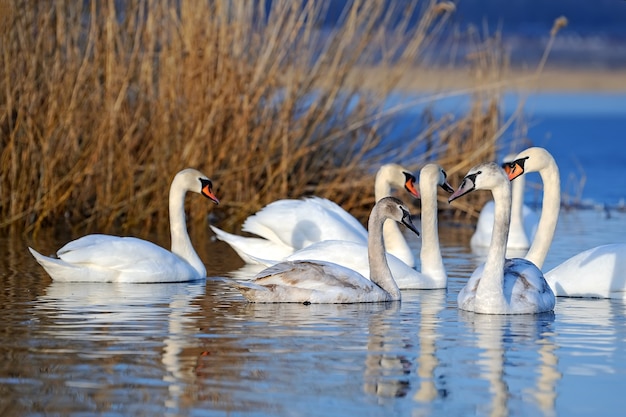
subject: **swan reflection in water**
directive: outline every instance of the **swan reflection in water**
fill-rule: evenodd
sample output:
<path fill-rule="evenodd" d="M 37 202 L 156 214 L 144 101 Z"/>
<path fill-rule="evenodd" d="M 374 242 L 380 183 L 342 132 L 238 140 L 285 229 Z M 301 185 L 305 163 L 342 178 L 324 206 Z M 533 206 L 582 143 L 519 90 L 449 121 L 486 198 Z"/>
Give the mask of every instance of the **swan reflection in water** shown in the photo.
<path fill-rule="evenodd" d="M 426 291 L 413 291 L 404 293 L 404 305 L 418 305 L 419 312 L 410 311 L 411 319 L 409 329 L 398 328 L 397 321 L 402 312 L 399 303 L 392 308 L 372 315 L 369 320 L 368 352 L 365 370 L 365 392 L 381 397 L 404 397 L 414 390 L 413 401 L 420 403 L 429 403 L 440 397 L 445 397 L 446 390 L 436 385 L 435 371 L 439 363 L 436 353 L 436 344 L 439 337 L 437 333 L 440 312 L 445 308 L 446 290 L 428 290 Z M 413 318 L 419 313 L 419 320 Z M 411 386 L 417 380 L 417 387 Z"/>
<path fill-rule="evenodd" d="M 511 358 L 516 352 L 527 351 L 532 347 L 536 347 L 538 355 L 537 381 L 535 386 L 526 388 L 525 392 L 529 393 L 541 410 L 547 415 L 553 414 L 556 400 L 556 385 L 562 376 L 557 367 L 558 363 L 556 352 L 557 348 L 553 326 L 555 316 L 553 312 L 530 315 L 500 315 L 478 314 L 471 312 L 458 310 L 459 317 L 471 331 L 475 332 L 478 348 L 482 351 L 478 363 L 482 377 L 488 382 L 492 396 L 490 416 L 509 416 L 509 401 L 511 397 L 506 377 L 512 371 L 512 367 L 519 366 L 520 360 Z M 528 359 L 521 359 L 522 362 L 528 362 Z M 528 347 L 520 348 L 521 344 Z"/>
<path fill-rule="evenodd" d="M 42 314 L 40 321 L 49 323 L 43 332 L 54 338 L 72 340 L 71 344 L 63 343 L 62 354 L 76 353 L 75 374 L 64 384 L 80 388 L 96 388 L 104 401 L 115 396 L 121 384 L 140 384 L 143 378 L 151 379 L 160 374 L 145 368 L 152 366 L 159 367 L 150 360 L 156 352 L 166 372 L 161 372 L 169 394 L 163 401 L 163 406 L 167 408 L 178 407 L 185 386 L 193 376 L 193 363 L 187 364 L 182 362 L 182 351 L 194 348 L 193 335 L 197 333 L 194 315 L 200 308 L 192 302 L 205 294 L 205 280 L 187 283 L 145 284 L 98 283 L 78 283 L 52 282 L 47 288 L 45 294 L 38 297 L 35 306 Z M 99 376 L 98 366 L 111 367 L 105 373 L 114 374 L 103 382 Z M 119 373 L 121 367 L 137 370 Z M 86 362 L 92 365 L 85 367 Z"/>

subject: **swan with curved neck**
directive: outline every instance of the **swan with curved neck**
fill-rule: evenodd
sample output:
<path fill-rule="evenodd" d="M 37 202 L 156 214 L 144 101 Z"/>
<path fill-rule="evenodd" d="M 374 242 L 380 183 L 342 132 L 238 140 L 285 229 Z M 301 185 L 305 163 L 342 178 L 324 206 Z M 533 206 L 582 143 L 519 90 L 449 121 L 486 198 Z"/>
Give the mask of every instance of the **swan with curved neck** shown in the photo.
<path fill-rule="evenodd" d="M 169 196 L 169 209 L 171 240 L 171 252 L 151 242 L 132 237 L 122 237 L 98 234 L 88 235 L 68 243 L 56 252 L 57 257 L 46 257 L 31 248 L 28 248 L 38 262 L 55 281 L 68 282 L 114 282 L 137 283 L 162 282 L 182 282 L 206 278 L 206 269 L 193 247 L 187 231 L 184 208 L 185 195 L 189 191 L 201 194 L 217 204 L 219 201 L 212 191 L 212 181 L 196 169 L 186 169 L 179 172 L 172 181 Z"/>
<path fill-rule="evenodd" d="M 532 170 L 539 173 L 544 184 L 544 193 L 541 214 L 537 232 L 533 241 L 525 258 L 531 261 L 540 268 L 542 268 L 553 238 L 558 219 L 558 215 L 560 208 L 560 180 L 558 167 L 553 157 L 544 148 L 532 147 L 518 154 L 513 162 L 506 167 L 510 181 L 514 179 L 523 173 Z M 533 162 L 528 162 L 531 157 Z"/>
<path fill-rule="evenodd" d="M 438 164 L 428 164 L 421 169 L 420 174 L 419 187 L 421 198 L 421 211 L 422 243 L 420 253 L 420 259 L 421 271 L 412 268 L 387 251 L 387 260 L 395 280 L 400 289 L 441 289 L 447 287 L 447 275 L 443 262 L 439 243 L 437 209 L 437 191 L 439 187 L 450 193 L 454 191 L 447 181 L 447 176 L 445 172 Z M 366 277 L 370 277 L 369 266 L 367 260 L 367 245 L 362 243 L 350 242 L 343 240 L 328 240 L 319 242 L 297 251 L 284 259 L 288 261 L 299 260 L 317 260 L 335 263 L 354 270 Z M 386 247 L 388 236 L 388 226 L 392 222 L 386 221 L 383 233 Z M 269 266 L 275 262 L 263 262 Z"/>
<path fill-rule="evenodd" d="M 248 301 L 263 303 L 353 303 L 395 301 L 401 299 L 401 294 L 387 263 L 383 233 L 384 222 L 389 219 L 402 223 L 415 233 L 420 234 L 413 224 L 407 207 L 395 197 L 385 197 L 376 203 L 369 217 L 368 254 L 371 281 L 355 271 L 332 263 L 320 261 L 285 261 L 272 266 L 262 271 L 250 282 L 233 282 L 233 286 L 238 289 Z"/>
<path fill-rule="evenodd" d="M 460 309 L 485 314 L 532 314 L 552 311 L 555 305 L 555 298 L 540 269 L 527 260 L 518 258 L 506 259 L 505 257 L 511 214 L 511 184 L 504 170 L 494 162 L 474 166 L 464 178 L 460 186 L 449 198 L 450 202 L 475 190 L 491 190 L 495 204 L 494 211 L 494 224 L 491 242 L 482 273 L 474 273 L 459 294 L 457 301 Z"/>
<path fill-rule="evenodd" d="M 617 243 L 595 247 L 575 255 L 546 273 L 545 277 L 556 296 L 608 298 L 626 298 L 626 281 L 622 278 L 626 273 L 626 244 Z M 507 168 L 510 179 L 516 181 L 526 172 L 538 172 L 544 185 L 542 209 L 538 230 L 534 240 L 525 258 L 535 263 L 542 269 L 553 239 L 560 209 L 560 176 L 558 166 L 553 157 L 546 149 L 539 147 L 531 147 L 519 153 L 514 161 Z"/>
<path fill-rule="evenodd" d="M 511 220 L 507 245 L 507 249 L 518 250 L 524 250 L 528 249 L 537 229 L 538 218 L 537 214 L 524 204 L 524 200 L 525 178 L 519 178 L 520 182 L 516 181 L 512 183 L 512 195 Z M 475 251 L 479 252 L 490 245 L 494 216 L 493 212 L 494 208 L 494 201 L 488 201 L 481 211 L 476 224 L 476 229 L 470 240 L 470 245 Z M 515 160 L 515 154 L 508 154 L 503 160 L 503 168 L 511 162 Z"/>
<path fill-rule="evenodd" d="M 251 264 L 259 263 L 259 259 L 276 262 L 281 261 L 298 250 L 320 241 L 329 240 L 342 240 L 367 244 L 367 231 L 358 220 L 332 201 L 316 197 L 311 197 L 302 200 L 286 199 L 275 201 L 247 218 L 242 225 L 242 231 L 254 234 L 259 237 L 247 237 L 231 234 L 213 226 L 211 228 L 219 239 L 229 244 L 246 263 Z M 375 197 L 376 201 L 389 195 L 394 188 L 404 188 L 412 195 L 419 198 L 419 194 L 415 187 L 415 178 L 409 171 L 397 164 L 386 164 L 380 168 L 375 178 Z M 396 256 L 412 268 L 415 264 L 414 255 L 401 232 L 395 224 L 389 222 L 385 226 L 385 239 L 388 252 Z"/>

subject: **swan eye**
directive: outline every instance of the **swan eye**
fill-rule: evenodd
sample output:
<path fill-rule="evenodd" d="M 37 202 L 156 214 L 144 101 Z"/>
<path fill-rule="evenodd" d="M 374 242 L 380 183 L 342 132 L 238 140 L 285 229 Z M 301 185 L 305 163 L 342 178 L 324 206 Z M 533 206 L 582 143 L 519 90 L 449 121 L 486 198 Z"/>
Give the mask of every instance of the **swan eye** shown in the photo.
<path fill-rule="evenodd" d="M 477 171 L 476 173 L 470 174 L 465 177 L 464 182 L 465 184 L 465 180 L 468 180 L 475 184 L 476 180 L 476 177 L 480 174 L 482 174 L 482 171 Z"/>
<path fill-rule="evenodd" d="M 219 204 L 219 200 L 215 195 L 212 190 L 213 185 L 212 184 L 211 180 L 204 178 L 198 178 L 201 183 L 201 194 L 202 194 L 217 204 Z"/>
<path fill-rule="evenodd" d="M 203 188 L 207 186 L 212 189 L 212 184 L 211 180 L 203 178 L 199 178 L 197 179 L 201 182 L 202 188 Z"/>
<path fill-rule="evenodd" d="M 403 173 L 405 177 L 405 182 L 415 182 L 416 180 L 415 176 L 413 174 L 406 172 L 403 171 Z"/>

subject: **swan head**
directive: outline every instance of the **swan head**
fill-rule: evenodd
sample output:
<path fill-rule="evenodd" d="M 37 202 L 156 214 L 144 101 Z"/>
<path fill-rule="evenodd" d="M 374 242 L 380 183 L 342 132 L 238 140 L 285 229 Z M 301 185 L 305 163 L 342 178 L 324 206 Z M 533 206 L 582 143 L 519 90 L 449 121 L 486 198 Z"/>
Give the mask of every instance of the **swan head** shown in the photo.
<path fill-rule="evenodd" d="M 413 223 L 411 217 L 409 210 L 405 204 L 400 200 L 394 197 L 385 197 L 375 205 L 380 207 L 379 209 L 385 217 L 393 220 L 404 225 L 419 236 L 419 232 Z"/>
<path fill-rule="evenodd" d="M 219 200 L 215 195 L 212 189 L 213 187 L 212 181 L 205 175 L 196 169 L 188 168 L 179 172 L 176 176 L 173 183 L 181 182 L 184 188 L 190 191 L 196 192 L 208 198 L 215 203 L 219 205 Z"/>
<path fill-rule="evenodd" d="M 531 147 L 521 152 L 515 156 L 513 161 L 504 164 L 504 168 L 510 180 L 512 180 L 528 172 L 537 172 L 554 163 L 554 159 L 546 149 L 539 147 Z"/>
<path fill-rule="evenodd" d="M 447 174 L 443 168 L 437 164 L 432 164 L 432 163 L 424 166 L 420 171 L 420 182 L 434 184 L 440 187 L 445 191 L 449 193 L 453 193 L 455 191 L 447 181 Z"/>
<path fill-rule="evenodd" d="M 416 198 L 420 198 L 420 195 L 416 187 L 416 177 L 408 170 L 397 164 L 384 164 L 379 170 L 377 174 L 377 180 L 381 180 L 385 182 L 390 186 L 398 189 L 403 188 Z"/>
<path fill-rule="evenodd" d="M 475 190 L 493 190 L 505 184 L 509 184 L 509 180 L 507 174 L 504 169 L 494 162 L 486 162 L 471 168 L 462 181 L 458 189 L 450 196 L 448 201 L 451 202 L 458 198 Z"/>

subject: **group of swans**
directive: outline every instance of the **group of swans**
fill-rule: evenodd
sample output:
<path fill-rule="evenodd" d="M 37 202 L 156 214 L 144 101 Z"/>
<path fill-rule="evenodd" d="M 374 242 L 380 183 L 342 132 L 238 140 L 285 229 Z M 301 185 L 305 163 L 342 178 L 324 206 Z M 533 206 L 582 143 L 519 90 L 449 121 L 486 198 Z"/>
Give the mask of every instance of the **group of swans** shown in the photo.
<path fill-rule="evenodd" d="M 447 182 L 445 171 L 435 164 L 426 165 L 420 172 L 423 242 L 420 255 L 422 272 L 418 272 L 410 266 L 414 263 L 413 253 L 400 250 L 395 257 L 389 250 L 390 242 L 399 248 L 409 246 L 397 226 L 400 222 L 419 235 L 404 204 L 396 198 L 380 196 L 391 192 L 391 187 L 404 187 L 415 196 L 420 195 L 415 188 L 415 176 L 393 163 L 381 169 L 376 179 L 377 203 L 370 214 L 369 233 L 351 216 L 337 205 L 325 199 L 283 200 L 269 205 L 247 220 L 247 231 L 255 233 L 261 238 L 244 238 L 213 229 L 248 261 L 272 264 L 248 282 L 230 281 L 251 302 L 343 303 L 400 300 L 400 288 L 446 288 L 447 278 L 440 251 L 437 228 L 437 186 L 452 193 L 449 202 L 475 190 L 490 190 L 494 196 L 493 227 L 486 262 L 476 270 L 458 296 L 458 308 L 479 313 L 496 314 L 529 314 L 551 311 L 555 304 L 555 295 L 606 297 L 625 289 L 612 284 L 617 265 L 626 254 L 626 245 L 606 245 L 582 253 L 544 275 L 541 270 L 555 230 L 560 200 L 558 168 L 550 154 L 543 148 L 529 148 L 516 156 L 514 161 L 506 165 L 507 171 L 494 163 L 483 163 L 470 170 L 455 192 Z M 197 192 L 217 203 L 210 180 L 198 171 L 187 168 L 176 175 L 170 189 L 171 252 L 144 240 L 104 235 L 89 235 L 68 243 L 58 251 L 56 258 L 46 257 L 29 248 L 32 254 L 55 281 L 137 282 L 178 282 L 205 278 L 205 267 L 193 248 L 185 227 L 184 200 L 187 191 Z M 511 181 L 524 173 L 538 171 L 544 183 L 543 207 L 537 233 L 525 259 L 505 257 L 512 215 Z M 591 267 L 596 278 L 592 284 L 579 276 Z M 343 224 L 340 235 L 332 237 L 333 229 L 329 225 Z M 296 205 L 310 217 L 301 217 L 292 210 Z M 322 219 L 323 223 L 312 224 L 314 219 Z M 269 248 L 282 248 L 274 253 Z M 368 268 L 363 268 L 366 258 Z"/>
<path fill-rule="evenodd" d="M 262 263 L 259 260 L 278 262 L 297 251 L 321 241 L 338 240 L 367 245 L 368 232 L 358 220 L 334 202 L 319 197 L 311 197 L 304 199 L 284 199 L 273 202 L 245 220 L 242 226 L 242 231 L 253 234 L 259 237 L 246 237 L 228 233 L 214 226 L 210 226 L 218 238 L 228 244 L 248 264 Z M 396 164 L 384 164 L 378 171 L 375 178 L 374 192 L 376 201 L 391 194 L 392 189 L 404 188 L 416 198 L 421 197 L 415 187 L 416 178 L 411 172 Z M 412 251 L 395 222 L 387 222 L 384 226 L 384 233 L 387 252 L 393 255 L 411 268 L 415 267 L 415 260 Z"/>
<path fill-rule="evenodd" d="M 449 198 L 450 202 L 475 190 L 491 190 L 494 202 L 494 221 L 490 245 L 485 263 L 474 272 L 459 294 L 457 300 L 460 309 L 477 313 L 496 314 L 533 314 L 552 311 L 556 302 L 554 294 L 547 283 L 540 269 L 530 261 L 520 258 L 507 259 L 505 255 L 511 217 L 511 184 L 508 176 L 504 169 L 494 162 L 488 162 L 473 167 L 464 178 L 460 186 Z"/>
<path fill-rule="evenodd" d="M 571 297 L 622 298 L 626 296 L 624 277 L 626 270 L 626 243 L 617 243 L 598 246 L 579 253 L 545 273 L 541 272 L 555 233 L 560 209 L 560 178 L 558 166 L 553 157 L 545 148 L 531 147 L 516 155 L 513 161 L 504 165 L 508 178 L 513 184 L 526 173 L 538 171 L 543 183 L 543 197 L 541 213 L 534 238 L 524 258 L 504 259 L 504 253 L 508 245 L 502 229 L 508 222 L 513 228 L 514 220 L 505 218 L 507 198 L 500 197 L 504 205 L 504 214 L 497 215 L 499 202 L 495 201 L 493 233 L 486 262 L 476 270 L 458 296 L 458 304 L 461 309 L 497 314 L 528 311 L 537 313 L 547 311 L 554 307 L 555 296 Z M 494 184 L 487 185 L 477 181 L 484 177 L 486 172 L 492 172 L 486 176 L 502 177 L 493 163 L 489 169 L 479 166 L 472 169 L 465 178 L 461 186 L 466 191 L 453 194 L 450 201 L 472 190 L 483 188 L 492 189 L 495 199 Z M 523 296 L 516 302 L 515 297 L 520 290 L 519 282 L 526 285 Z M 508 281 L 515 282 L 515 286 L 509 286 Z M 480 309 L 475 305 L 482 299 Z M 517 270 L 521 264 L 523 271 Z M 483 283 L 487 276 L 488 284 Z"/>
<path fill-rule="evenodd" d="M 387 248 L 387 260 L 395 280 L 400 289 L 442 289 L 447 287 L 447 275 L 444 267 L 439 243 L 437 209 L 437 192 L 438 186 L 449 193 L 454 191 L 447 181 L 447 176 L 445 172 L 438 164 L 427 164 L 420 170 L 419 191 L 421 198 L 421 209 L 422 243 L 420 253 L 420 259 L 421 271 L 416 270 L 394 255 Z M 370 275 L 369 268 L 367 243 L 333 239 L 318 242 L 297 251 L 283 259 L 288 261 L 301 260 L 317 260 L 335 263 L 354 270 L 366 277 Z M 400 231 L 389 228 L 389 222 L 385 222 L 383 232 L 386 248 L 390 239 L 398 246 L 405 241 Z M 265 261 L 266 266 L 276 262 Z"/>
<path fill-rule="evenodd" d="M 626 288 L 623 277 L 626 272 L 626 243 L 618 243 L 598 246 L 575 255 L 546 273 L 545 277 L 556 296 L 608 298 L 625 298 Z M 525 258 L 542 268 L 553 239 L 560 209 L 560 179 L 558 167 L 553 157 L 546 149 L 539 147 L 531 147 L 519 153 L 508 167 L 510 180 L 516 181 L 525 173 L 538 172 L 543 182 L 543 199 L 540 219 L 536 235 Z"/>
<path fill-rule="evenodd" d="M 418 235 L 420 234 L 412 223 L 409 209 L 396 197 L 385 197 L 376 203 L 370 215 L 368 223 L 368 255 L 370 279 L 355 271 L 337 264 L 323 261 L 304 260 L 282 261 L 262 271 L 250 282 L 241 281 L 234 284 L 249 302 L 295 302 L 307 304 L 318 303 L 348 303 L 396 301 L 401 299 L 401 292 L 389 268 L 385 254 L 385 243 L 383 237 L 384 222 L 389 219 L 403 224 Z"/>

